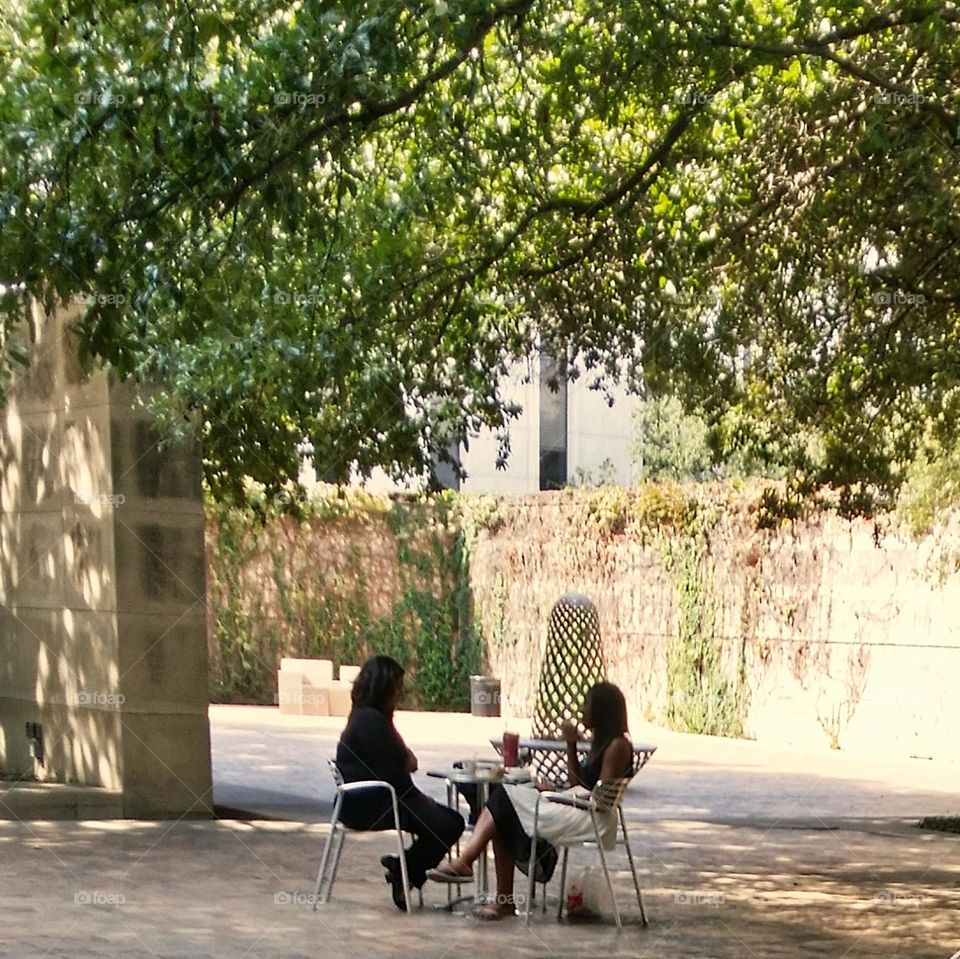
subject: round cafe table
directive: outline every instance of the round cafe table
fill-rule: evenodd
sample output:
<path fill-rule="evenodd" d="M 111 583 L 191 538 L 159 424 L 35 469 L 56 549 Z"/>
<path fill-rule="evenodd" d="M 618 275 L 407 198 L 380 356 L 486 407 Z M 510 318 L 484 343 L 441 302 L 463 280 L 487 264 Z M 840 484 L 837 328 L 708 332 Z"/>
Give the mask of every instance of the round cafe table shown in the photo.
<path fill-rule="evenodd" d="M 529 775 L 523 774 L 503 777 L 502 767 L 478 762 L 472 770 L 453 767 L 427 770 L 427 776 L 445 780 L 448 805 L 452 808 L 457 808 L 456 785 L 476 784 L 478 792 L 478 805 L 482 810 L 489 797 L 490 785 L 500 783 L 513 783 L 529 781 Z M 449 901 L 446 908 L 451 909 L 457 904 L 475 899 L 479 902 L 485 902 L 488 895 L 488 874 L 487 853 L 485 845 L 479 856 L 478 863 L 477 888 L 475 896 L 463 896 Z"/>
<path fill-rule="evenodd" d="M 518 743 L 518 749 L 528 754 L 534 754 L 538 752 L 553 754 L 563 754 L 566 750 L 566 740 L 559 740 L 532 738 L 519 738 Z M 656 745 L 644 743 L 633 743 L 632 748 L 634 758 L 632 774 L 636 775 L 647 763 L 657 749 Z M 577 742 L 577 754 L 582 757 L 587 754 L 591 747 L 591 742 L 582 740 Z M 498 754 L 502 754 L 502 740 L 490 738 L 491 744 Z"/>

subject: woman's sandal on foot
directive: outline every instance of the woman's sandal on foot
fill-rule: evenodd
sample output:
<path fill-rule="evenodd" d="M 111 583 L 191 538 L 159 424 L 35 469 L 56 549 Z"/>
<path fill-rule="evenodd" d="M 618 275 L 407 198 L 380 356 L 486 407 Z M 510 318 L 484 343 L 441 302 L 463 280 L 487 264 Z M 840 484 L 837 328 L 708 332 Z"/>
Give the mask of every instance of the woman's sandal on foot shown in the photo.
<path fill-rule="evenodd" d="M 484 921 L 496 921 L 515 916 L 515 909 L 512 907 L 502 907 L 488 904 L 478 907 L 472 914 L 474 918 Z"/>
<path fill-rule="evenodd" d="M 473 875 L 472 870 L 466 873 L 461 873 L 454 867 L 452 863 L 444 863 L 437 867 L 427 872 L 427 878 L 434 881 L 449 883 L 467 883 L 473 881 Z"/>

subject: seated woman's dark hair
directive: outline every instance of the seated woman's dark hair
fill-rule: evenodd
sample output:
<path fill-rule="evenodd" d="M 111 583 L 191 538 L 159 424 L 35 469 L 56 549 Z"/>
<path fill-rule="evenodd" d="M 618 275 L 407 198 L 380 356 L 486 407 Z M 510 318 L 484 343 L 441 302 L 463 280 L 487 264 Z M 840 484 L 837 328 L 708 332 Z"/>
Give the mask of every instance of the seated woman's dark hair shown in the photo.
<path fill-rule="evenodd" d="M 585 705 L 589 704 L 590 716 L 593 732 L 593 741 L 587 763 L 599 759 L 611 741 L 626 734 L 628 727 L 625 697 L 619 687 L 609 682 L 599 682 L 589 689 L 585 698 Z"/>
<path fill-rule="evenodd" d="M 367 706 L 389 714 L 392 710 L 392 697 L 405 672 L 402 666 L 393 658 L 383 655 L 377 655 L 367 660 L 353 684 L 351 698 L 353 706 Z"/>

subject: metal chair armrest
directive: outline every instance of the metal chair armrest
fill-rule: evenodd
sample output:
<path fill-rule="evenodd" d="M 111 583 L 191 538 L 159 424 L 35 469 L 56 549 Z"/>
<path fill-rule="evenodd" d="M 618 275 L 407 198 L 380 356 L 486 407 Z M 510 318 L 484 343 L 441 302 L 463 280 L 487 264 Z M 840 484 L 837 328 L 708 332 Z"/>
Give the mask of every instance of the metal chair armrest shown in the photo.
<path fill-rule="evenodd" d="M 539 794 L 539 799 L 584 810 L 589 811 L 591 807 L 591 799 L 583 799 L 563 793 L 555 792 L 543 792 Z"/>
<path fill-rule="evenodd" d="M 376 781 L 371 780 L 367 781 L 361 781 L 345 783 L 338 788 L 345 793 L 377 788 L 390 790 L 388 791 L 395 796 L 395 789 L 391 784 L 384 781 Z"/>

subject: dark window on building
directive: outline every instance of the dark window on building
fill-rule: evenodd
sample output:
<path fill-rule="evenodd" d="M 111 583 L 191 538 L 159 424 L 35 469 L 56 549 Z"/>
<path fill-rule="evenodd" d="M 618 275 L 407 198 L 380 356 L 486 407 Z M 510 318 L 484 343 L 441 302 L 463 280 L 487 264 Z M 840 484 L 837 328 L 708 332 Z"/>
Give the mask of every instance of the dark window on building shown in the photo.
<path fill-rule="evenodd" d="M 454 441 L 448 449 L 449 462 L 436 460 L 433 465 L 433 474 L 436 485 L 441 489 L 459 491 L 461 487 L 461 482 L 459 468 L 461 464 L 460 445 Z"/>
<path fill-rule="evenodd" d="M 338 469 L 330 465 L 323 467 L 319 467 L 315 466 L 315 477 L 317 482 L 337 485 L 344 484 L 349 482 L 349 470 L 345 474 L 342 469 Z"/>
<path fill-rule="evenodd" d="M 540 465 L 539 486 L 540 490 L 554 490 L 563 488 L 567 481 L 567 383 L 557 362 L 546 353 L 542 353 L 540 360 L 540 415 L 539 430 L 540 438 L 539 461 Z"/>

